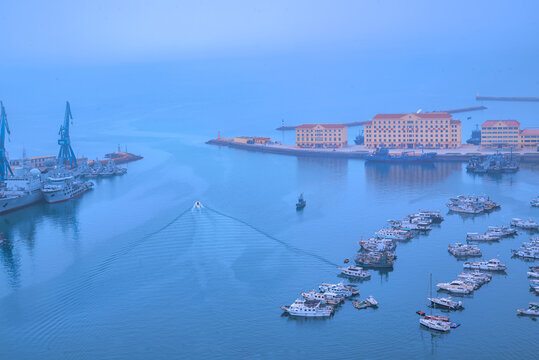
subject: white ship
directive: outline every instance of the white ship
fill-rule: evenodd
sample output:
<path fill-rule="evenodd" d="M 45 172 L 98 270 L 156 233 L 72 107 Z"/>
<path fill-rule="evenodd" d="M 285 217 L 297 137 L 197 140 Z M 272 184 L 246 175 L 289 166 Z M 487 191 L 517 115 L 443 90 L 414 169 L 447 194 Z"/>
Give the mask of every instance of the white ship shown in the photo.
<path fill-rule="evenodd" d="M 40 172 L 38 169 L 26 170 L 22 168 L 16 170 L 14 176 L 4 181 L 0 187 L 0 214 L 4 213 L 33 204 L 41 200 L 43 197 L 41 190 L 42 185 L 40 177 Z"/>
<path fill-rule="evenodd" d="M 343 296 L 338 296 L 337 294 L 328 292 L 323 293 L 315 292 L 316 291 L 311 291 L 307 293 L 301 293 L 302 297 L 307 300 L 315 300 L 319 301 L 324 302 L 330 305 L 337 305 L 344 301 L 345 297 Z"/>
<path fill-rule="evenodd" d="M 443 307 L 454 310 L 462 308 L 463 303 L 461 302 L 463 301 L 453 301 L 451 297 L 440 297 L 432 298 L 433 297 L 427 299 L 434 305 L 437 305 Z"/>
<path fill-rule="evenodd" d="M 45 199 L 49 203 L 57 203 L 69 200 L 74 198 L 93 188 L 94 184 L 90 181 L 85 182 L 74 180 L 72 176 L 65 177 L 48 177 L 49 183 L 45 184 L 41 190 Z"/>
<path fill-rule="evenodd" d="M 346 267 L 341 267 L 337 268 L 342 271 L 341 272 L 342 274 L 353 278 L 362 279 L 369 278 L 371 275 L 369 271 L 365 271 L 362 267 L 352 266 L 354 265 Z"/>
<path fill-rule="evenodd" d="M 292 305 L 288 306 L 281 306 L 281 309 L 289 314 L 294 316 L 311 317 L 329 317 L 333 312 L 333 306 L 321 306 L 321 302 L 316 300 L 307 300 L 297 299 Z"/>
<path fill-rule="evenodd" d="M 534 316 L 539 316 L 539 303 L 531 302 L 529 308 L 527 309 L 517 309 L 518 314 Z"/>
<path fill-rule="evenodd" d="M 501 263 L 498 259 L 490 259 L 489 261 L 467 262 L 466 261 L 463 265 L 465 269 L 481 270 L 488 271 L 504 271 L 508 268 L 507 267 L 506 265 Z"/>

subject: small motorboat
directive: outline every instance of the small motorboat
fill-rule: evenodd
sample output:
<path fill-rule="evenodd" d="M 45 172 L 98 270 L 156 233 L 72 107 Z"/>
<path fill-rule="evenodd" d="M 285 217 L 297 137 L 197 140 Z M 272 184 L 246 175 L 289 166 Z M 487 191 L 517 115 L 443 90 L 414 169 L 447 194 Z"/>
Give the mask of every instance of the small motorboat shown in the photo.
<path fill-rule="evenodd" d="M 539 316 L 539 303 L 533 302 L 531 302 L 529 308 L 527 309 L 519 309 L 515 310 L 519 313 L 519 315 L 538 316 Z"/>
<path fill-rule="evenodd" d="M 341 267 L 337 268 L 341 271 L 341 274 L 352 278 L 359 279 L 363 279 L 370 278 L 371 275 L 369 271 L 366 271 L 361 267 L 350 265 L 352 266 L 345 267 Z"/>
<path fill-rule="evenodd" d="M 345 264 L 349 263 L 349 258 L 346 258 L 344 261 Z"/>
<path fill-rule="evenodd" d="M 296 210 L 301 210 L 306 207 L 306 202 L 304 198 L 303 194 L 302 192 L 298 198 L 298 202 L 296 204 Z"/>
<path fill-rule="evenodd" d="M 463 301 L 455 301 L 450 297 L 437 297 L 435 298 L 428 298 L 428 299 L 432 304 L 434 306 L 438 306 L 454 310 L 462 308 L 463 303 L 461 302 Z"/>

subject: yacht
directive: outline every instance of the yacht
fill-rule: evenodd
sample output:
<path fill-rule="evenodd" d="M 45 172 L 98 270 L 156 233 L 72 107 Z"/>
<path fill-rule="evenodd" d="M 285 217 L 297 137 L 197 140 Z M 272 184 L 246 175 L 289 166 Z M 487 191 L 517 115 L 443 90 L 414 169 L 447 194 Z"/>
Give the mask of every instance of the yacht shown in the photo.
<path fill-rule="evenodd" d="M 476 270 L 477 271 L 471 272 L 462 272 L 462 273 L 458 275 L 458 280 L 460 280 L 469 285 L 473 287 L 474 289 L 475 290 L 479 288 L 483 285 L 491 281 L 492 276 L 486 273 L 481 272 Z"/>
<path fill-rule="evenodd" d="M 43 197 L 41 190 L 42 185 L 40 171 L 37 169 L 25 170 L 27 169 L 15 169 L 15 175 L 0 183 L 0 214 L 1 214 L 27 206 L 35 203 L 41 200 Z"/>
<path fill-rule="evenodd" d="M 301 293 L 302 297 L 307 300 L 315 300 L 319 301 L 324 302 L 330 305 L 337 305 L 341 303 L 345 299 L 344 296 L 340 296 L 334 293 L 327 292 L 321 293 L 313 291 L 311 291 L 307 293 Z"/>
<path fill-rule="evenodd" d="M 450 324 L 447 322 L 433 319 L 429 318 L 430 319 L 424 318 L 420 318 L 419 320 L 420 324 L 428 328 L 439 331 L 446 332 L 450 331 Z"/>
<path fill-rule="evenodd" d="M 405 230 L 398 228 L 394 228 L 386 229 L 388 228 L 383 228 L 376 232 L 375 236 L 379 238 L 397 240 L 405 241 L 410 239 L 413 237 L 413 233 L 409 230 Z"/>
<path fill-rule="evenodd" d="M 517 218 L 513 218 L 511 221 L 511 226 L 519 227 L 524 229 L 531 230 L 535 230 L 539 229 L 539 224 L 534 221 L 530 219 L 528 220 L 524 220 Z"/>
<path fill-rule="evenodd" d="M 523 248 L 515 250 L 511 250 L 514 256 L 531 259 L 539 259 L 539 247 L 534 247 L 536 248 Z"/>
<path fill-rule="evenodd" d="M 539 316 L 539 303 L 533 302 L 531 302 L 529 308 L 527 309 L 518 309 L 516 310 L 519 314 L 524 315 L 535 316 Z"/>
<path fill-rule="evenodd" d="M 341 273 L 352 278 L 361 279 L 370 278 L 371 275 L 369 271 L 366 271 L 361 267 L 350 265 L 352 266 L 344 267 L 340 267 L 337 269 L 341 270 Z"/>
<path fill-rule="evenodd" d="M 507 267 L 506 265 L 501 263 L 498 259 L 491 259 L 487 261 L 467 262 L 464 263 L 464 268 L 467 269 L 479 270 L 490 271 L 504 271 L 508 268 Z"/>
<path fill-rule="evenodd" d="M 496 241 L 500 239 L 500 236 L 499 236 L 492 234 L 487 233 L 485 234 L 481 234 L 473 232 L 470 232 L 466 234 L 466 240 L 469 241 Z"/>
<path fill-rule="evenodd" d="M 518 233 L 517 229 L 505 226 L 489 226 L 487 230 L 486 234 L 488 234 L 500 237 L 507 237 L 516 235 Z"/>
<path fill-rule="evenodd" d="M 87 191 L 93 188 L 94 184 L 90 181 L 84 182 L 73 179 L 73 176 L 68 176 L 64 177 L 48 177 L 49 182 L 45 184 L 41 190 L 45 199 L 49 203 L 57 203 L 69 200 L 81 195 Z"/>
<path fill-rule="evenodd" d="M 345 285 L 341 282 L 337 284 L 332 284 L 324 283 L 318 287 L 321 292 L 329 292 L 334 293 L 340 296 L 349 297 L 356 295 L 359 295 L 359 289 L 351 285 Z"/>
<path fill-rule="evenodd" d="M 428 298 L 428 299 L 434 306 L 438 306 L 454 310 L 462 308 L 463 302 L 461 301 L 453 301 L 451 297 L 437 297 L 435 298 Z"/>
<path fill-rule="evenodd" d="M 452 282 L 448 283 L 440 283 L 436 285 L 438 287 L 443 290 L 453 293 L 460 294 L 470 294 L 474 290 L 473 286 L 470 285 L 460 280 L 453 280 Z"/>
<path fill-rule="evenodd" d="M 333 307 L 328 305 L 324 306 L 321 306 L 321 301 L 311 300 L 297 299 L 292 305 L 288 306 L 281 306 L 281 309 L 289 314 L 294 316 L 309 317 L 329 317 L 333 312 Z"/>

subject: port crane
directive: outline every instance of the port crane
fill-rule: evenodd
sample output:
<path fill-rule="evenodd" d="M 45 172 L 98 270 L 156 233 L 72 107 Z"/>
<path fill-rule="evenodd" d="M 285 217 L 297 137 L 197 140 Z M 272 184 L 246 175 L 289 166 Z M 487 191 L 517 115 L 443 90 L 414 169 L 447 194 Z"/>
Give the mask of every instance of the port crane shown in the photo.
<path fill-rule="evenodd" d="M 0 181 L 4 181 L 9 175 L 13 175 L 13 173 L 6 155 L 5 144 L 5 140 L 6 132 L 9 136 L 10 132 L 9 127 L 5 110 L 4 106 L 2 102 L 0 102 L 1 111 L 0 124 Z"/>
<path fill-rule="evenodd" d="M 64 165 L 64 167 L 66 163 L 69 163 L 70 168 L 75 168 L 77 165 L 77 161 L 75 155 L 71 146 L 70 141 L 69 128 L 70 120 L 72 120 L 72 116 L 69 103 L 70 102 L 66 101 L 66 106 L 64 122 L 61 126 L 59 132 L 60 138 L 58 141 L 60 148 L 57 160 L 57 165 Z"/>

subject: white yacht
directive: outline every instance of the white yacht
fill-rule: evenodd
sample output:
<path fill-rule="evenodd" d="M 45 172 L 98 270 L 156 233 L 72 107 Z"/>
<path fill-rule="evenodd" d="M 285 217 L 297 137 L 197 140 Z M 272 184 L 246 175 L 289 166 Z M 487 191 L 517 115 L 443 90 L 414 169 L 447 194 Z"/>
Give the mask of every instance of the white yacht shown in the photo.
<path fill-rule="evenodd" d="M 486 234 L 488 234 L 500 237 L 507 237 L 515 235 L 519 232 L 518 231 L 517 229 L 505 226 L 489 226 L 487 230 Z"/>
<path fill-rule="evenodd" d="M 74 198 L 93 188 L 94 184 L 90 181 L 84 182 L 74 180 L 72 176 L 68 176 L 64 177 L 48 177 L 49 182 L 45 184 L 41 190 L 45 199 L 49 203 L 56 203 L 66 201 Z"/>
<path fill-rule="evenodd" d="M 370 278 L 371 275 L 369 271 L 365 271 L 362 267 L 355 266 L 351 265 L 353 266 L 343 267 L 339 267 L 338 269 L 342 271 L 340 272 L 344 275 L 351 277 L 351 278 L 362 279 Z"/>
<path fill-rule="evenodd" d="M 517 218 L 513 218 L 511 221 L 511 226 L 519 227 L 524 229 L 531 230 L 535 230 L 539 229 L 539 224 L 534 221 L 530 219 L 526 220 L 524 220 Z"/>
<path fill-rule="evenodd" d="M 319 301 L 324 302 L 330 305 L 337 305 L 341 303 L 345 299 L 344 296 L 340 296 L 334 293 L 326 292 L 322 293 L 313 291 L 312 291 L 305 293 L 301 293 L 302 297 L 307 300 L 315 300 Z"/>
<path fill-rule="evenodd" d="M 507 267 L 506 265 L 501 263 L 498 259 L 491 259 L 487 261 L 469 262 L 465 262 L 463 266 L 464 266 L 465 269 L 482 270 L 487 271 L 504 271 L 508 268 Z"/>
<path fill-rule="evenodd" d="M 529 308 L 527 309 L 518 309 L 516 310 L 519 314 L 524 315 L 535 316 L 539 316 L 539 303 L 533 302 L 531 302 Z"/>
<path fill-rule="evenodd" d="M 321 306 L 321 302 L 316 300 L 311 300 L 297 299 L 292 305 L 288 306 L 281 306 L 281 309 L 289 314 L 294 316 L 311 317 L 329 317 L 333 312 L 333 307 L 328 305 L 326 306 Z"/>
<path fill-rule="evenodd" d="M 0 214 L 10 211 L 33 204 L 41 200 L 43 197 L 41 190 L 42 184 L 39 169 L 26 170 L 22 168 L 20 169 L 15 169 L 15 175 L 9 178 L 0 184 Z"/>
<path fill-rule="evenodd" d="M 353 286 L 349 285 L 345 285 L 341 282 L 337 284 L 332 284 L 324 283 L 321 285 L 319 287 L 320 292 L 329 292 L 334 293 L 341 296 L 350 297 L 355 295 L 359 295 L 359 289 Z"/>
<path fill-rule="evenodd" d="M 445 332 L 451 331 L 450 330 L 450 326 L 448 322 L 433 319 L 429 319 L 421 318 L 419 320 L 420 324 L 431 329 L 440 331 Z"/>
<path fill-rule="evenodd" d="M 435 298 L 428 298 L 428 299 L 434 306 L 438 306 L 454 310 L 462 308 L 464 302 L 460 301 L 453 301 L 451 297 L 437 297 Z"/>
<path fill-rule="evenodd" d="M 453 280 L 452 282 L 448 283 L 438 283 L 436 286 L 443 290 L 453 293 L 460 294 L 470 294 L 474 290 L 473 286 L 470 285 L 460 280 Z"/>
<path fill-rule="evenodd" d="M 469 241 L 496 241 L 500 239 L 500 236 L 493 234 L 489 233 L 481 234 L 474 232 L 468 232 L 466 236 L 466 240 Z"/>

